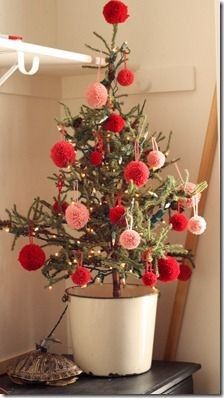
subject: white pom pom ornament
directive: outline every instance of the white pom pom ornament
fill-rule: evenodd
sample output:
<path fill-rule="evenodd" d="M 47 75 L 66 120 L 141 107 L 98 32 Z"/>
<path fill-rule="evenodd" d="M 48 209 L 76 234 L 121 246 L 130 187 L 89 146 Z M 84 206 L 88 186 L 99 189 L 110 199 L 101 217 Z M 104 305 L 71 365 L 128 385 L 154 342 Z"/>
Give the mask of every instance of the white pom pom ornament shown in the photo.
<path fill-rule="evenodd" d="M 72 228 L 78 230 L 84 227 L 87 223 L 89 219 L 89 211 L 85 205 L 79 202 L 72 202 L 67 208 L 65 214 L 65 218 L 68 225 Z"/>
<path fill-rule="evenodd" d="M 86 100 L 89 106 L 93 108 L 100 108 L 106 104 L 108 97 L 108 93 L 106 87 L 102 84 L 98 82 L 97 82 L 93 84 L 92 84 L 87 88 L 85 96 L 86 96 Z"/>
<path fill-rule="evenodd" d="M 193 234 L 197 235 L 201 235 L 206 229 L 206 225 L 207 225 L 205 220 L 203 217 L 196 215 L 192 217 L 191 217 L 188 222 L 188 226 L 187 227 L 189 231 Z"/>
<path fill-rule="evenodd" d="M 138 232 L 130 229 L 123 231 L 120 236 L 119 241 L 120 245 L 124 248 L 128 250 L 131 250 L 136 248 L 139 246 L 141 239 L 141 238 Z"/>

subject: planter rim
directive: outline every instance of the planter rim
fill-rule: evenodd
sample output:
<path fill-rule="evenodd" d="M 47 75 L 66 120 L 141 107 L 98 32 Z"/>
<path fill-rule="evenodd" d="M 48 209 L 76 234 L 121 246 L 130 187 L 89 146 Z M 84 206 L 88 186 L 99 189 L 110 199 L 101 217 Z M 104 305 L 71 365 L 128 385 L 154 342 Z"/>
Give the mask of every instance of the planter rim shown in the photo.
<path fill-rule="evenodd" d="M 102 297 L 97 297 L 97 295 L 93 296 L 89 295 L 87 291 L 85 295 L 77 293 L 73 291 L 79 289 L 84 289 L 79 286 L 72 286 L 70 287 L 65 289 L 65 293 L 69 296 L 76 297 L 78 297 L 86 299 L 108 300 L 114 299 L 118 300 L 123 299 L 121 300 L 129 299 L 140 298 L 144 296 L 148 296 L 152 295 L 159 294 L 159 290 L 156 288 L 150 288 L 149 286 L 149 290 L 147 293 L 146 291 L 139 295 L 136 295 L 124 297 L 116 297 L 110 296 L 106 297 L 106 295 Z M 138 289 L 139 288 L 143 288 L 144 289 L 148 287 L 141 285 L 132 283 L 130 283 L 125 286 L 125 290 L 126 289 L 130 286 L 134 286 Z M 110 283 L 106 283 L 103 285 L 108 285 L 112 286 L 112 284 Z M 88 290 L 88 287 L 84 288 Z"/>

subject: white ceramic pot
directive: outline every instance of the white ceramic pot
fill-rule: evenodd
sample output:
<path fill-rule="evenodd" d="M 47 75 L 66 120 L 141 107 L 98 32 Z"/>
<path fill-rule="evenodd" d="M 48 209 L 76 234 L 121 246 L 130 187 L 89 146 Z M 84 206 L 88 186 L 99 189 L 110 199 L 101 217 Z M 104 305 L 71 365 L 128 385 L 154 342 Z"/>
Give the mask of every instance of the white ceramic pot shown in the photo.
<path fill-rule="evenodd" d="M 158 292 L 142 285 L 128 285 L 122 289 L 122 293 L 120 298 L 112 298 L 112 287 L 109 283 L 101 285 L 92 285 L 86 288 L 73 287 L 66 290 L 70 298 L 69 310 L 74 359 L 78 366 L 86 373 L 101 376 L 141 374 L 149 370 L 151 366 L 154 335 Z"/>

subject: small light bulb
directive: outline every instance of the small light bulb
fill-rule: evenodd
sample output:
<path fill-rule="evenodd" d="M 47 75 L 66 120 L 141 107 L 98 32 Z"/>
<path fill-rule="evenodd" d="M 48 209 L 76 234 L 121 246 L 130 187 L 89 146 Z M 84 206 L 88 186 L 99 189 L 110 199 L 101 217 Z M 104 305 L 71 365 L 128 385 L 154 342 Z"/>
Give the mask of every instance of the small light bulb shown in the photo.
<path fill-rule="evenodd" d="M 70 261 L 67 263 L 70 265 L 72 265 L 72 262 Z"/>
<path fill-rule="evenodd" d="M 54 288 L 50 285 L 48 288 L 48 290 L 52 290 Z"/>
<path fill-rule="evenodd" d="M 5 227 L 4 230 L 5 232 L 9 232 L 10 230 L 10 228 L 9 227 Z"/>
<path fill-rule="evenodd" d="M 34 231 L 38 231 L 39 229 L 39 227 L 35 227 L 34 230 Z"/>
<path fill-rule="evenodd" d="M 67 167 L 67 171 L 70 171 L 71 170 L 71 166 L 70 165 Z"/>
<path fill-rule="evenodd" d="M 89 211 L 90 209 L 91 213 L 93 211 L 93 207 L 90 207 Z"/>
<path fill-rule="evenodd" d="M 57 253 L 56 251 L 55 256 L 58 257 L 59 255 L 58 251 Z"/>
<path fill-rule="evenodd" d="M 55 239 L 56 237 L 56 235 L 51 236 Z"/>
<path fill-rule="evenodd" d="M 80 241 L 78 239 L 77 242 L 78 246 L 80 243 Z"/>
<path fill-rule="evenodd" d="M 81 177 L 83 178 L 87 175 L 85 173 L 81 173 Z"/>

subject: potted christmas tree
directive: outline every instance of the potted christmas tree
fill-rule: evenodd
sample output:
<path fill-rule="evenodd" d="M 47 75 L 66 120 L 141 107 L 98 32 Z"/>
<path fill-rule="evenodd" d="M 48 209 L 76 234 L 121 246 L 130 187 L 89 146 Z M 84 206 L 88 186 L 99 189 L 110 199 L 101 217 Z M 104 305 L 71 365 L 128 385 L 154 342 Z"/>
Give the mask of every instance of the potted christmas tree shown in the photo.
<path fill-rule="evenodd" d="M 57 194 L 52 204 L 37 197 L 32 204 L 26 217 L 20 214 L 16 207 L 8 211 L 9 219 L 1 222 L 1 228 L 15 235 L 13 247 L 18 237 L 27 236 L 30 242 L 23 247 L 18 256 L 19 264 L 29 272 L 41 268 L 43 275 L 47 278 L 49 287 L 62 280 L 71 278 L 75 286 L 66 290 L 70 300 L 70 313 L 75 361 L 85 372 L 100 375 L 117 374 L 121 375 L 141 373 L 150 369 L 158 292 L 155 287 L 158 281 L 165 282 L 188 279 L 191 275 L 192 255 L 180 245 L 169 243 L 168 236 L 171 230 L 179 232 L 187 230 L 194 234 L 203 234 L 207 222 L 198 214 L 197 207 L 202 192 L 206 187 L 206 183 L 192 184 L 187 173 L 184 179 L 180 173 L 175 159 L 169 159 L 170 135 L 167 140 L 162 133 L 150 133 L 143 105 L 137 105 L 126 112 L 122 109 L 124 96 L 119 94 L 119 86 L 130 86 L 136 77 L 128 67 L 129 48 L 127 42 L 117 45 L 118 24 L 126 22 L 129 16 L 127 6 L 119 0 L 111 0 L 103 8 L 104 20 L 113 27 L 111 44 L 95 32 L 103 48 L 93 50 L 104 56 L 101 67 L 106 73 L 100 82 L 98 69 L 98 79 L 86 89 L 86 105 L 82 106 L 79 115 L 73 116 L 65 104 L 65 118 L 57 123 L 60 138 L 51 149 L 50 156 L 58 170 L 51 177 L 56 186 Z M 176 165 L 177 177 L 165 174 L 166 167 Z M 58 249 L 47 257 L 44 250 L 47 245 Z M 192 217 L 185 215 L 190 207 L 195 211 Z M 34 238 L 40 242 L 34 244 Z"/>

